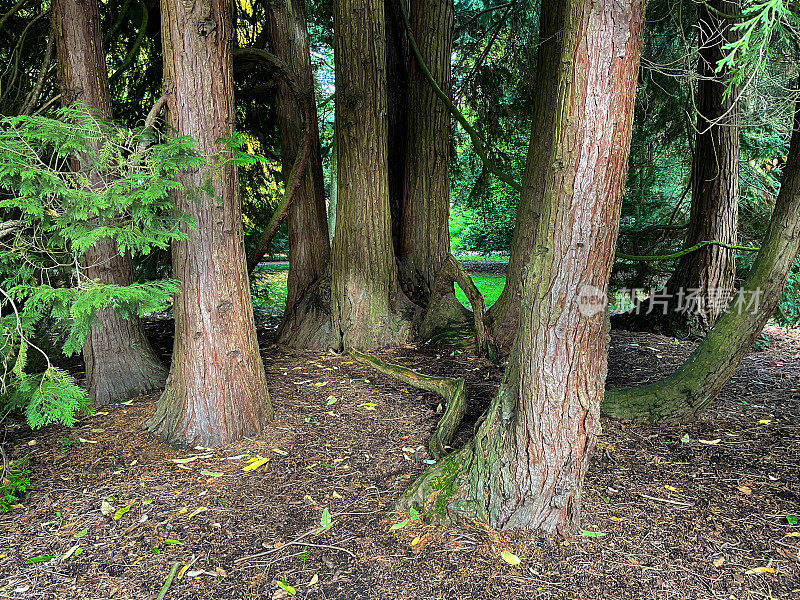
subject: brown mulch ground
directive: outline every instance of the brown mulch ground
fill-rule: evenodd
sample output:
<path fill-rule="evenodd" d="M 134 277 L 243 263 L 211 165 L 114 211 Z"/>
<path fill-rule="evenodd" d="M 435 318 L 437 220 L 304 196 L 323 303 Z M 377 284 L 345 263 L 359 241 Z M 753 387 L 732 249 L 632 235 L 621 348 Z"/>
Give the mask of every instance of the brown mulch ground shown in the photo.
<path fill-rule="evenodd" d="M 167 591 L 166 599 L 287 598 L 275 582 L 284 580 L 302 597 L 325 599 L 616 598 L 800 598 L 800 538 L 785 516 L 800 514 L 800 342 L 791 331 L 769 330 L 772 347 L 749 356 L 703 421 L 690 426 L 657 428 L 606 421 L 586 484 L 583 529 L 606 535 L 564 541 L 486 530 L 477 525 L 448 530 L 414 522 L 390 531 L 404 516 L 387 513 L 388 506 L 426 465 L 424 447 L 437 418 L 438 397 L 397 383 L 339 355 L 283 351 L 269 345 L 269 328 L 262 328 L 265 362 L 277 417 L 263 436 L 220 448 L 174 450 L 140 431 L 141 423 L 154 409 L 155 397 L 145 397 L 101 411 L 73 429 L 55 427 L 32 433 L 21 427 L 8 432 L 14 459 L 29 455 L 34 485 L 20 509 L 0 517 L 0 598 L 155 598 L 175 560 L 192 566 Z M 471 405 L 467 421 L 475 421 L 496 388 L 502 371 L 470 354 L 421 346 L 383 352 L 382 357 L 429 373 L 465 376 Z M 620 332 L 614 335 L 609 383 L 616 384 L 650 381 L 674 369 L 693 347 L 660 336 Z M 311 535 L 327 506 L 334 524 L 321 535 Z M 102 514 L 104 498 L 113 511 L 133 503 L 125 515 Z M 521 557 L 516 567 L 501 560 L 502 549 Z M 255 470 L 243 471 L 257 457 L 270 459 Z M 50 555 L 53 560 L 26 565 L 26 558 Z M 467 423 L 453 445 L 468 438 L 471 424 Z M 152 324 L 164 339 L 169 324 Z M 76 545 L 83 551 L 61 560 Z"/>

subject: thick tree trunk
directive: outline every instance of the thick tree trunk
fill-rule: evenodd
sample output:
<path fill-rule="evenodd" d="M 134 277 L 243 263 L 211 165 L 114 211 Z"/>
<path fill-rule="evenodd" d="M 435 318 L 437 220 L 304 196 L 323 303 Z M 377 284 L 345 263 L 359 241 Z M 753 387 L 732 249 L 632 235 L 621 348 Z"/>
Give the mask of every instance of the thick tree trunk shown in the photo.
<path fill-rule="evenodd" d="M 179 176 L 185 190 L 175 195 L 176 208 L 196 220 L 196 227 L 188 230 L 188 240 L 172 243 L 173 274 L 181 283 L 181 291 L 174 301 L 175 335 L 172 365 L 167 386 L 147 427 L 165 440 L 176 445 L 215 445 L 258 433 L 272 414 L 263 366 L 257 342 L 244 253 L 243 226 L 235 165 L 209 165 Z M 193 135 L 200 151 L 214 155 L 220 151 L 219 139 L 231 137 L 234 118 L 232 75 L 233 7 L 230 0 L 191 1 L 163 0 L 161 4 L 165 91 L 169 90 L 168 121 L 179 135 Z"/>
<path fill-rule="evenodd" d="M 83 349 L 88 390 L 96 406 L 161 389 L 166 378 L 166 370 L 160 363 L 145 336 L 139 319 L 132 317 L 127 320 L 111 309 L 97 312 L 98 323 L 92 327 Z M 61 102 L 65 107 L 79 100 L 94 109 L 105 119 L 112 119 L 112 114 L 107 70 L 102 45 L 98 0 L 55 0 L 52 9 L 53 29 L 56 35 L 58 75 L 61 91 Z M 131 258 L 120 254 L 113 242 L 103 241 L 91 248 L 83 257 L 84 275 L 105 284 L 128 285 L 133 284 L 133 270 Z M 81 168 L 79 158 L 75 167 Z"/>
<path fill-rule="evenodd" d="M 652 422 L 682 422 L 695 420 L 709 406 L 721 389 L 730 379 L 775 310 L 800 246 L 800 112 L 796 109 L 792 139 L 779 193 L 766 236 L 748 277 L 730 305 L 684 365 L 665 380 L 641 388 L 607 390 L 602 408 L 604 413 L 621 419 Z"/>
<path fill-rule="evenodd" d="M 519 324 L 523 270 L 536 243 L 535 235 L 540 217 L 542 198 L 549 171 L 555 167 L 551 153 L 553 138 L 556 128 L 559 74 L 553 67 L 561 51 L 560 39 L 564 8 L 553 7 L 541 14 L 532 107 L 534 111 L 527 160 L 512 238 L 511 249 L 506 276 L 506 284 L 498 300 L 487 312 L 487 318 L 496 344 L 501 350 L 509 351 L 516 335 Z"/>
<path fill-rule="evenodd" d="M 729 14 L 740 13 L 739 0 L 711 0 L 707 6 L 698 5 L 699 56 L 697 70 L 698 80 L 696 94 L 697 119 L 695 145 L 692 167 L 692 190 L 690 215 L 685 247 L 690 248 L 700 242 L 713 240 L 736 245 L 738 219 L 740 124 L 739 90 L 735 85 L 726 93 L 728 72 L 715 73 L 716 66 L 724 55 L 723 47 L 737 39 L 739 34 L 732 29 L 730 21 L 719 16 L 714 10 Z M 708 245 L 681 258 L 672 275 L 652 303 L 645 301 L 628 314 L 622 315 L 612 320 L 614 327 L 642 330 L 658 330 L 678 337 L 700 337 L 710 329 L 725 309 L 733 291 L 735 275 L 735 250 L 718 245 Z"/>
<path fill-rule="evenodd" d="M 276 98 L 276 111 L 280 136 L 283 179 L 287 183 L 302 141 L 305 126 L 310 128 L 311 142 L 308 163 L 288 212 L 289 258 L 290 267 L 287 282 L 286 314 L 290 316 L 298 302 L 316 281 L 325 274 L 329 259 L 329 241 L 327 233 L 324 185 L 317 118 L 313 76 L 309 47 L 304 0 L 272 0 L 269 5 L 268 34 L 270 51 L 285 63 L 294 74 L 304 97 L 297 97 L 286 81 L 279 80 Z M 310 118 L 310 122 L 304 123 L 305 114 Z"/>
<path fill-rule="evenodd" d="M 436 94 L 416 61 L 411 62 L 409 97 L 408 144 L 405 161 L 405 176 L 398 255 L 399 275 L 402 288 L 412 301 L 427 310 L 419 328 L 420 336 L 427 339 L 435 336 L 440 331 L 463 325 L 470 317 L 455 297 L 452 277 L 438 277 L 450 253 L 449 214 L 450 190 L 449 179 L 451 118 L 449 110 Z M 448 94 L 451 86 L 451 67 L 454 9 L 452 0 L 412 0 L 410 18 L 412 32 L 425 64 L 439 87 Z"/>
<path fill-rule="evenodd" d="M 423 474 L 400 502 L 401 506 L 413 505 L 431 515 L 452 519 L 476 517 L 496 527 L 514 527 L 571 533 L 579 522 L 582 486 L 597 432 L 607 364 L 608 334 L 605 297 L 614 252 L 630 142 L 631 124 L 644 19 L 644 1 L 544 0 L 542 10 L 545 18 L 560 20 L 558 12 L 564 10 L 557 51 L 548 67 L 557 76 L 556 123 L 552 134 L 536 234 L 537 245 L 524 270 L 520 324 L 503 383 L 472 443 Z"/>
<path fill-rule="evenodd" d="M 383 0 L 339 0 L 334 3 L 334 47 L 336 66 L 336 116 L 338 196 L 336 230 L 332 246 L 330 307 L 333 334 L 344 348 L 368 348 L 387 345 L 406 339 L 409 333 L 408 320 L 397 315 L 404 295 L 399 292 L 392 240 L 388 187 L 387 140 L 386 59 Z"/>
<path fill-rule="evenodd" d="M 384 0 L 386 76 L 386 88 L 388 119 L 387 154 L 388 190 L 392 229 L 393 249 L 399 254 L 403 212 L 406 159 L 409 148 L 409 126 L 410 110 L 416 110 L 410 103 L 409 87 L 410 83 L 410 59 L 408 39 L 402 13 L 401 2 L 407 11 L 409 0 Z"/>

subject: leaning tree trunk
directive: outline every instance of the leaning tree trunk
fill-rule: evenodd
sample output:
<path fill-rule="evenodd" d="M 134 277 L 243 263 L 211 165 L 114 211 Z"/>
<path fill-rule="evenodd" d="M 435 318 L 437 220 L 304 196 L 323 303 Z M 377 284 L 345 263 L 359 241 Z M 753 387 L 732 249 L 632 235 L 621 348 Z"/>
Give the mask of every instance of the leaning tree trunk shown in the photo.
<path fill-rule="evenodd" d="M 732 245 L 736 244 L 738 219 L 740 124 L 739 91 L 737 86 L 727 87 L 729 73 L 727 69 L 717 74 L 716 67 L 725 54 L 723 47 L 737 40 L 739 35 L 719 13 L 735 14 L 740 12 L 739 0 L 711 0 L 707 5 L 698 4 L 699 56 L 697 70 L 698 80 L 696 93 L 697 125 L 691 177 L 692 187 L 690 215 L 685 247 L 690 248 L 703 241 L 715 240 Z M 612 319 L 614 327 L 642 330 L 656 330 L 678 337 L 698 337 L 708 332 L 725 309 L 733 291 L 735 275 L 735 250 L 718 245 L 707 245 L 680 258 L 672 275 L 652 303 L 646 300 L 631 311 Z"/>
<path fill-rule="evenodd" d="M 506 284 L 498 300 L 487 312 L 487 318 L 496 346 L 507 352 L 512 346 L 519 324 L 522 290 L 522 273 L 536 242 L 535 236 L 540 216 L 542 199 L 547 175 L 551 167 L 551 151 L 557 116 L 558 72 L 552 68 L 561 52 L 559 41 L 563 16 L 556 7 L 541 13 L 532 106 L 534 111 L 527 160 L 512 238 L 510 255 L 506 275 Z"/>
<path fill-rule="evenodd" d="M 186 240 L 172 243 L 173 274 L 181 283 L 181 291 L 174 301 L 175 335 L 172 365 L 166 389 L 146 427 L 167 441 L 177 445 L 201 444 L 205 446 L 219 444 L 257 433 L 273 414 L 256 337 L 244 252 L 244 236 L 236 168 L 226 161 L 228 151 L 221 151 L 222 164 L 210 164 L 178 177 L 185 188 L 174 196 L 176 209 L 184 212 L 196 221 Z M 200 152 L 220 156 L 219 139 L 233 135 L 234 109 L 232 81 L 233 6 L 231 0 L 189 1 L 161 0 L 164 87 L 169 93 L 167 119 L 178 135 L 193 135 Z"/>
<path fill-rule="evenodd" d="M 282 173 L 286 186 L 307 128 L 311 139 L 308 163 L 288 210 L 289 266 L 285 314 L 291 314 L 299 300 L 325 273 L 329 258 L 329 242 L 327 230 L 324 185 L 317 118 L 313 75 L 310 56 L 304 0 L 275 0 L 269 4 L 268 33 L 270 50 L 289 67 L 295 76 L 302 97 L 297 97 L 287 82 L 279 77 L 276 98 L 276 111 L 281 144 Z M 304 116 L 310 117 L 309 122 L 304 122 Z"/>
<path fill-rule="evenodd" d="M 97 310 L 97 324 L 92 326 L 83 349 L 88 391 L 96 406 L 161 389 L 166 378 L 166 370 L 159 361 L 145 336 L 139 318 L 124 318 L 113 309 Z M 107 69 L 103 52 L 98 0 L 55 0 L 52 9 L 53 28 L 56 36 L 58 73 L 62 104 L 66 106 L 79 101 L 94 109 L 104 118 L 110 120 L 112 115 Z M 134 283 L 132 257 L 120 253 L 112 241 L 105 240 L 98 243 L 86 252 L 82 260 L 84 275 L 102 283 L 126 286 Z M 79 157 L 75 162 L 76 168 L 81 169 Z"/>
<path fill-rule="evenodd" d="M 523 280 L 520 324 L 503 382 L 472 442 L 422 475 L 399 503 L 448 519 L 478 518 L 495 527 L 513 527 L 570 533 L 579 523 L 582 485 L 597 432 L 607 364 L 608 334 L 605 297 L 613 259 L 630 143 L 630 133 L 644 19 L 644 1 L 590 0 L 543 0 L 543 18 L 561 22 L 558 49 L 547 66 L 557 78 L 556 121 L 551 142 L 536 234 L 537 250 L 529 255 Z"/>
<path fill-rule="evenodd" d="M 392 240 L 388 190 L 386 68 L 383 0 L 336 0 L 334 4 L 334 46 L 336 69 L 336 130 L 338 194 L 336 229 L 332 246 L 330 307 L 332 331 L 344 348 L 368 348 L 387 345 L 406 339 L 409 332 L 408 321 L 397 314 L 403 295 L 399 292 Z"/>
<path fill-rule="evenodd" d="M 449 214 L 450 190 L 449 180 L 451 119 L 449 110 L 433 89 L 417 61 L 412 61 L 409 88 L 408 146 L 406 154 L 398 256 L 399 275 L 402 288 L 412 301 L 425 309 L 425 316 L 420 324 L 419 335 L 425 339 L 433 337 L 441 330 L 447 330 L 463 324 L 468 315 L 455 296 L 452 276 L 437 277 L 442 271 L 450 253 Z M 449 94 L 451 85 L 451 67 L 454 9 L 453 0 L 412 0 L 410 15 L 411 30 L 425 65 L 440 88 Z"/>
<path fill-rule="evenodd" d="M 795 110 L 794 129 L 780 190 L 766 236 L 748 277 L 726 311 L 721 316 L 692 355 L 674 374 L 659 382 L 639 388 L 607 390 L 602 407 L 603 413 L 621 419 L 651 422 L 683 422 L 695 420 L 710 404 L 722 388 L 730 379 L 775 310 L 800 246 L 800 105 Z"/>

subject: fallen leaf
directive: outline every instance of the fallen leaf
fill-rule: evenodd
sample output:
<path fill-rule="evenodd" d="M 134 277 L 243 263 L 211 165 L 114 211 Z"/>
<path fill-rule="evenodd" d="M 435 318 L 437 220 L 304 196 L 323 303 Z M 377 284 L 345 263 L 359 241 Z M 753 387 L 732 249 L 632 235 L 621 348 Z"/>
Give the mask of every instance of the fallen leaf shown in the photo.
<path fill-rule="evenodd" d="M 416 536 L 411 542 L 411 544 L 410 544 L 412 547 L 417 545 L 421 541 L 421 537 L 420 536 Z"/>
<path fill-rule="evenodd" d="M 329 384 L 331 382 L 327 381 L 322 381 L 324 382 L 315 382 L 310 384 L 310 386 L 317 387 L 322 387 Z"/>
<path fill-rule="evenodd" d="M 25 564 L 33 564 L 41 562 L 45 562 L 50 560 L 54 558 L 54 555 L 44 555 L 42 556 L 37 556 L 29 558 L 25 561 Z"/>
<path fill-rule="evenodd" d="M 114 520 L 120 520 L 131 508 L 136 502 L 135 498 L 127 505 L 119 509 L 115 512 L 113 516 Z"/>
<path fill-rule="evenodd" d="M 741 485 L 737 487 L 738 490 L 744 494 L 749 495 L 752 493 L 752 489 L 750 487 L 743 485 Z"/>
<path fill-rule="evenodd" d="M 749 575 L 753 574 L 772 573 L 776 572 L 776 568 L 766 567 L 757 567 L 752 569 L 745 571 L 745 574 Z"/>
<path fill-rule="evenodd" d="M 315 573 L 306 585 L 310 587 L 315 585 L 319 582 L 319 578 L 317 574 Z"/>
<path fill-rule="evenodd" d="M 190 519 L 199 514 L 208 510 L 208 508 L 203 506 L 201 506 L 193 511 L 189 516 L 188 518 Z"/>
<path fill-rule="evenodd" d="M 258 457 L 248 460 L 249 464 L 241 469 L 246 472 L 252 471 L 262 466 L 267 463 L 271 459 L 267 458 L 263 458 L 260 456 L 256 456 Z"/>
<path fill-rule="evenodd" d="M 365 409 L 366 410 L 372 411 L 376 410 L 377 405 L 375 403 L 371 402 L 367 402 L 360 405 L 359 404 L 360 407 Z"/>
<path fill-rule="evenodd" d="M 338 400 L 335 396 L 331 395 L 327 397 L 326 403 L 327 405 L 331 405 L 335 404 Z"/>
<path fill-rule="evenodd" d="M 513 566 L 517 566 L 521 563 L 521 559 L 515 554 L 507 550 L 503 550 L 501 553 L 501 557 L 504 561 Z"/>
<path fill-rule="evenodd" d="M 706 440 L 702 439 L 698 439 L 698 440 L 701 444 L 710 445 L 716 445 L 720 443 L 721 439 Z"/>
<path fill-rule="evenodd" d="M 800 531 L 793 531 L 795 532 L 790 532 L 786 534 L 786 537 L 800 537 Z"/>
<path fill-rule="evenodd" d="M 68 559 L 80 549 L 80 545 L 75 545 L 67 551 L 60 559 L 62 562 L 67 560 Z"/>
<path fill-rule="evenodd" d="M 588 537 L 601 537 L 606 535 L 606 533 L 601 531 L 597 531 L 581 530 L 581 535 Z"/>
<path fill-rule="evenodd" d="M 78 539 L 84 536 L 88 533 L 88 528 L 84 528 L 84 529 L 76 533 L 74 536 L 75 539 Z"/>
<path fill-rule="evenodd" d="M 670 485 L 664 485 L 664 488 L 669 491 L 674 492 L 680 492 L 681 490 Z"/>
<path fill-rule="evenodd" d="M 712 561 L 714 566 L 718 568 L 722 566 L 725 561 L 724 557 L 718 557 Z"/>
<path fill-rule="evenodd" d="M 276 453 L 283 456 L 287 456 L 289 454 L 288 452 L 277 448 L 273 448 L 272 450 Z"/>
<path fill-rule="evenodd" d="M 114 508 L 108 501 L 104 499 L 101 504 L 101 514 L 105 516 L 106 516 L 114 512 Z"/>
<path fill-rule="evenodd" d="M 212 477 L 220 477 L 224 475 L 224 473 L 222 472 L 218 472 L 205 470 L 201 470 L 200 473 L 202 475 Z"/>
<path fill-rule="evenodd" d="M 394 524 L 389 528 L 389 532 L 390 531 L 401 529 L 407 526 L 408 525 L 409 519 L 404 519 L 404 520 Z"/>

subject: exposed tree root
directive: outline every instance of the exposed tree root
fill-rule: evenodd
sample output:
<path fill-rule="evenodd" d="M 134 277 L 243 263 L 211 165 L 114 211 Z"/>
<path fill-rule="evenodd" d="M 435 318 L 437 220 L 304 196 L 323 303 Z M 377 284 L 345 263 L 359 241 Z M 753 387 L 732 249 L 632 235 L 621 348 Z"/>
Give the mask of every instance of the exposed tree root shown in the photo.
<path fill-rule="evenodd" d="M 358 361 L 368 365 L 377 371 L 414 387 L 439 394 L 445 401 L 445 410 L 435 429 L 428 446 L 432 456 L 438 460 L 447 454 L 445 448 L 453 438 L 455 432 L 462 420 L 466 411 L 465 382 L 463 378 L 440 377 L 424 375 L 402 366 L 384 362 L 375 357 L 350 349 L 350 355 Z"/>
<path fill-rule="evenodd" d="M 449 254 L 443 264 L 436 277 L 443 277 L 455 282 L 464 292 L 471 304 L 475 331 L 476 345 L 476 350 L 479 355 L 484 356 L 495 362 L 496 356 L 493 340 L 485 325 L 486 312 L 484 299 L 469 275 L 453 255 Z"/>

